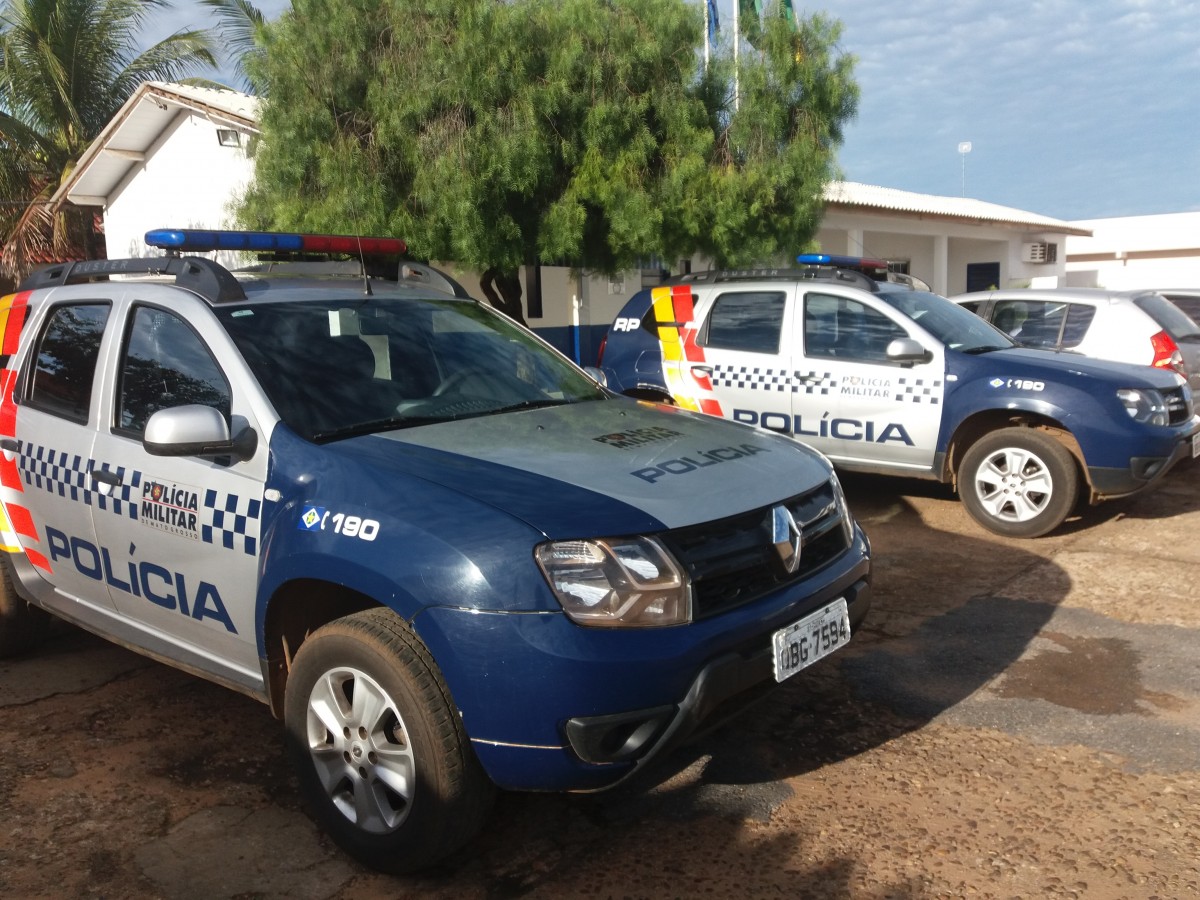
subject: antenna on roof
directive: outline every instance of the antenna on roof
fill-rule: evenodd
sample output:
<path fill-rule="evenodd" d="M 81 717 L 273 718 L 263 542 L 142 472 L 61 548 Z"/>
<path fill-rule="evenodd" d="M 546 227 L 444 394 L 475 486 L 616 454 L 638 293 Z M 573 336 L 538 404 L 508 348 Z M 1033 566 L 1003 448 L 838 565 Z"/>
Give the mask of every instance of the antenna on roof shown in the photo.
<path fill-rule="evenodd" d="M 362 277 L 364 290 L 364 294 L 369 297 L 373 295 L 362 246 L 362 240 L 361 233 L 356 234 L 359 259 L 362 272 Z"/>

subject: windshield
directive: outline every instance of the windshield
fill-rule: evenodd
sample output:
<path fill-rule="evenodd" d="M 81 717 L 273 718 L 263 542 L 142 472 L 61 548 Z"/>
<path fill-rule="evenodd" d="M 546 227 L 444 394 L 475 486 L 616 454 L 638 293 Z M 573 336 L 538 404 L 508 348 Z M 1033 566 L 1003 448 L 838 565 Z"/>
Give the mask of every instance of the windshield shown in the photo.
<path fill-rule="evenodd" d="M 879 293 L 880 298 L 918 324 L 950 349 L 971 353 L 977 353 L 1009 348 L 1016 346 L 1012 340 L 976 314 L 936 294 L 920 291 L 884 290 Z"/>
<path fill-rule="evenodd" d="M 301 436 L 316 441 L 520 409 L 601 399 L 606 393 L 578 369 L 509 320 L 474 302 L 360 296 L 351 298 L 248 305 L 219 309 L 219 316 L 283 421 Z"/>

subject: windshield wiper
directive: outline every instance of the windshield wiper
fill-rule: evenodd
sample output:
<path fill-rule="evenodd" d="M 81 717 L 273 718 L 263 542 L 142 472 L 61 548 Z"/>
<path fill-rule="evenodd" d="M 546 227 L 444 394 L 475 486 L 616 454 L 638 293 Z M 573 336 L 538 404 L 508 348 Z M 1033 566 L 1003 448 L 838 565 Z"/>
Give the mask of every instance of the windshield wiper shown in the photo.
<path fill-rule="evenodd" d="M 978 355 L 986 353 L 993 352 L 1005 349 L 1010 349 L 1014 346 L 1023 346 L 1019 345 L 999 346 L 986 345 L 962 350 L 963 354 Z"/>
<path fill-rule="evenodd" d="M 495 414 L 530 409 L 541 408 L 568 404 L 573 401 L 561 399 L 545 398 L 547 399 L 529 400 L 521 401 L 507 406 L 503 406 L 489 411 L 488 414 Z"/>
<path fill-rule="evenodd" d="M 422 425 L 433 424 L 453 420 L 456 416 L 408 416 L 404 417 L 391 417 L 315 432 L 310 438 L 315 442 L 322 442 L 374 433 L 398 430 Z"/>

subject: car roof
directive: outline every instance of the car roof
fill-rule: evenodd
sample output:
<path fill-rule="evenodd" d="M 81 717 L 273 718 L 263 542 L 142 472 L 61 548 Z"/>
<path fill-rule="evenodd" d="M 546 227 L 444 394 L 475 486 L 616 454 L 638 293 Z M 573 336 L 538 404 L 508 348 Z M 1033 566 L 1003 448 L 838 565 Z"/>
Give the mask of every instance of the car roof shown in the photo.
<path fill-rule="evenodd" d="M 197 295 L 213 306 L 251 302 L 328 299 L 332 293 L 359 296 L 382 293 L 387 295 L 448 299 L 472 299 L 463 287 L 447 275 L 432 267 L 407 260 L 397 264 L 395 280 L 365 275 L 365 265 L 355 261 L 284 261 L 231 270 L 209 258 L 192 256 L 166 256 L 68 262 L 36 270 L 19 285 L 19 292 L 117 279 L 124 283 L 151 283 L 176 286 Z M 354 268 L 360 272 L 359 277 L 349 277 Z"/>
<path fill-rule="evenodd" d="M 1103 288 L 1079 287 L 1066 287 L 1064 288 L 1016 288 L 981 291 L 959 294 L 950 299 L 957 303 L 987 299 L 1006 300 L 1082 301 L 1096 303 L 1130 301 L 1143 296 L 1159 293 L 1153 290 L 1115 290 Z"/>

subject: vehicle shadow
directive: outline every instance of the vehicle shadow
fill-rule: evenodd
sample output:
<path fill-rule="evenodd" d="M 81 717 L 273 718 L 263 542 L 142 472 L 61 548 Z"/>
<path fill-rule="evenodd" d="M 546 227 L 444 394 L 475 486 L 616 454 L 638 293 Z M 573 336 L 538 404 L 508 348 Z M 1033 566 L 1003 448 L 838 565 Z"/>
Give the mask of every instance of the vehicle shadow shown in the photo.
<path fill-rule="evenodd" d="M 894 479 L 846 478 L 849 502 L 872 540 L 874 567 L 872 610 L 847 649 L 793 678 L 736 721 L 658 764 L 660 781 L 704 760 L 703 773 L 690 792 L 716 782 L 745 784 L 802 774 L 878 746 L 937 718 L 992 682 L 1022 655 L 1072 588 L 1069 576 L 1051 558 L 1056 542 L 1002 540 L 986 534 L 971 522 L 947 488 L 927 482 L 904 483 L 900 494 Z M 1034 602 L 1017 591 L 1010 597 L 1005 589 L 1032 576 L 1040 587 Z"/>

